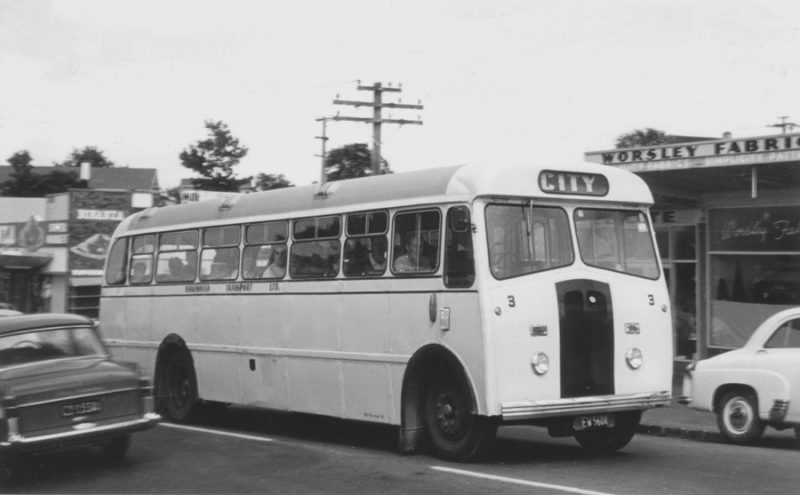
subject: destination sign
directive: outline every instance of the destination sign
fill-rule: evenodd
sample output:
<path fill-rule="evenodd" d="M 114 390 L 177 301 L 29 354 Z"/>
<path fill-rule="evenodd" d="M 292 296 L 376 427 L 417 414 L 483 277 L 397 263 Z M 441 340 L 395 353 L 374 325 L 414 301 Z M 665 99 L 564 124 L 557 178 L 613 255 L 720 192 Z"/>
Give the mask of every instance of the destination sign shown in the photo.
<path fill-rule="evenodd" d="M 544 192 L 550 194 L 580 195 L 585 196 L 604 196 L 608 193 L 609 187 L 608 181 L 603 175 L 588 173 L 544 170 L 540 172 L 538 180 L 540 188 Z"/>

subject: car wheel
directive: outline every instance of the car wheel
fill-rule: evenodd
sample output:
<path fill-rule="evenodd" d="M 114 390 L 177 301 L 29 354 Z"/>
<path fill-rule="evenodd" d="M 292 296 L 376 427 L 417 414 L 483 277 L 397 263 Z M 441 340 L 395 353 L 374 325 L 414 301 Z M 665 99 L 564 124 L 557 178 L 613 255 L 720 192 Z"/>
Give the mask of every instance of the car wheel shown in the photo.
<path fill-rule="evenodd" d="M 130 450 L 131 440 L 131 434 L 124 434 L 113 438 L 101 445 L 101 450 L 108 460 L 115 461 L 119 461 L 125 458 Z"/>
<path fill-rule="evenodd" d="M 758 416 L 757 398 L 752 391 L 737 390 L 725 394 L 722 398 L 717 409 L 717 421 L 719 429 L 727 441 L 735 444 L 746 445 L 752 444 L 760 438 L 764 430 L 765 426 Z"/>
<path fill-rule="evenodd" d="M 179 351 L 172 355 L 167 364 L 164 377 L 162 396 L 162 403 L 164 412 L 170 419 L 180 422 L 185 422 L 190 420 L 195 412 L 198 400 L 196 375 L 191 357 L 187 351 Z"/>
<path fill-rule="evenodd" d="M 426 390 L 424 402 L 424 422 L 428 437 L 436 453 L 442 458 L 455 461 L 465 462 L 479 457 L 486 452 L 496 435 L 497 421 L 473 413 L 472 395 L 463 376 L 447 367 L 442 366 L 435 369 Z"/>
<path fill-rule="evenodd" d="M 615 413 L 615 427 L 582 431 L 575 432 L 575 438 L 582 447 L 593 455 L 607 455 L 615 452 L 626 446 L 632 439 L 641 420 L 641 411 L 629 411 L 631 412 Z"/>

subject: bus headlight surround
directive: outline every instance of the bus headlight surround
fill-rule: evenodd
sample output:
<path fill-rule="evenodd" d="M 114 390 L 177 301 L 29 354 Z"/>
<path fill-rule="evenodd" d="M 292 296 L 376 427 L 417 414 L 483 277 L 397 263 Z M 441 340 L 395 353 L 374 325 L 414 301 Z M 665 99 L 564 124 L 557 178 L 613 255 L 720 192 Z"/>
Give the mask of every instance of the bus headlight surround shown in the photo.
<path fill-rule="evenodd" d="M 635 347 L 627 349 L 625 356 L 626 363 L 630 368 L 634 370 L 638 369 L 642 366 L 643 362 L 643 355 L 641 350 Z"/>
<path fill-rule="evenodd" d="M 541 352 L 537 352 L 531 360 L 531 367 L 533 371 L 536 375 L 542 376 L 548 372 L 550 367 L 549 358 L 546 353 Z"/>

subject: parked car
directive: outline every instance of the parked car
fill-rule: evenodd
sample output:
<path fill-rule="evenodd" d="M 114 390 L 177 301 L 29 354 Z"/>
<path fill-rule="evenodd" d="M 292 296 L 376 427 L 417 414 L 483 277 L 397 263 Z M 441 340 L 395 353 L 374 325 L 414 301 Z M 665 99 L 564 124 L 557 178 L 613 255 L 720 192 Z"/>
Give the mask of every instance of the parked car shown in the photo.
<path fill-rule="evenodd" d="M 738 444 L 752 444 L 760 438 L 766 426 L 778 429 L 794 428 L 796 436 L 800 440 L 800 348 L 800 306 L 779 312 L 765 320 L 755 331 L 743 347 L 689 365 L 684 373 L 682 395 L 678 401 L 695 409 L 712 411 L 716 414 L 718 427 L 728 441 Z"/>
<path fill-rule="evenodd" d="M 18 454 L 87 445 L 99 445 L 109 458 L 123 458 L 129 449 L 131 432 L 154 427 L 160 418 L 153 410 L 152 385 L 139 372 L 135 365 L 116 362 L 112 360 L 99 335 L 98 328 L 91 319 L 70 314 L 30 314 L 0 318 L 0 477 L 8 475 L 10 467 Z"/>

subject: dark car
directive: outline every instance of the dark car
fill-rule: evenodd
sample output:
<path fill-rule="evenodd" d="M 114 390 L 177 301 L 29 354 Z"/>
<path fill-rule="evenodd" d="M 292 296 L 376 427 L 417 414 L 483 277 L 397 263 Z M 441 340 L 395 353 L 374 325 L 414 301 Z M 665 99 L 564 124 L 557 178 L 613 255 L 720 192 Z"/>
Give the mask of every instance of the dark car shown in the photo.
<path fill-rule="evenodd" d="M 104 345 L 92 320 L 81 316 L 66 314 L 34 314 L 0 318 L 0 477 L 8 475 L 10 467 L 17 454 L 88 445 L 99 445 L 108 457 L 123 458 L 129 449 L 131 432 L 154 427 L 160 418 L 153 410 L 152 386 L 134 364 L 114 362 Z"/>

